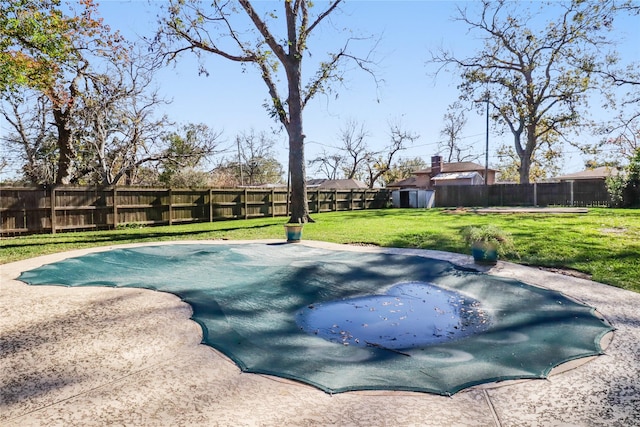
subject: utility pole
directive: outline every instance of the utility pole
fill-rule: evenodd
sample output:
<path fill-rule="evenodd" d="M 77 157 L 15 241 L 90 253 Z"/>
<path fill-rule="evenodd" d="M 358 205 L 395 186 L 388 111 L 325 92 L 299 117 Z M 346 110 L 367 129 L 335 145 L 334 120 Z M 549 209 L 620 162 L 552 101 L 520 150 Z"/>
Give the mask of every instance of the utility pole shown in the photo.
<path fill-rule="evenodd" d="M 489 147 L 489 103 L 490 105 L 489 93 L 487 92 L 485 96 L 486 106 L 486 134 L 485 157 L 485 165 L 484 180 L 485 200 L 485 204 L 487 208 L 489 205 L 489 197 L 488 174 L 488 169 Z"/>
<path fill-rule="evenodd" d="M 485 158 L 485 171 L 484 176 L 485 182 L 485 186 L 488 185 L 488 162 L 489 152 L 488 154 L 489 146 L 489 97 L 487 93 L 487 96 L 485 100 L 486 102 L 486 135 Z"/>
<path fill-rule="evenodd" d="M 243 174 L 242 161 L 240 145 L 240 137 L 236 137 L 237 141 L 238 157 L 238 162 L 240 170 L 240 186 L 242 187 L 244 184 Z"/>

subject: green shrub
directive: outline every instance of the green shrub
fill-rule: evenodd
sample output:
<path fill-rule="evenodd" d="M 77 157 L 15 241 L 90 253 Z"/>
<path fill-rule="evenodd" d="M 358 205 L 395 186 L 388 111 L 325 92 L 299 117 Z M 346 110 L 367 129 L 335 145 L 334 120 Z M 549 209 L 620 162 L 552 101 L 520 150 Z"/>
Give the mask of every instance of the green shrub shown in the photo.
<path fill-rule="evenodd" d="M 503 256 L 509 253 L 515 253 L 515 246 L 511 234 L 492 224 L 466 227 L 462 230 L 462 235 L 465 241 L 469 244 L 485 244 L 493 246 L 497 249 L 499 255 Z"/>

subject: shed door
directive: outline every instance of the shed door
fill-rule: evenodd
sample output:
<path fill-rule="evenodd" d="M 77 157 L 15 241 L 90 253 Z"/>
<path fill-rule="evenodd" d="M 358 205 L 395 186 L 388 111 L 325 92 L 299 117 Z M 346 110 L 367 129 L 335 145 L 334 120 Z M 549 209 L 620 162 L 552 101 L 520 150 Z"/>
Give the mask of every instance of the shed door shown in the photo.
<path fill-rule="evenodd" d="M 409 192 L 407 191 L 401 191 L 400 194 L 400 207 L 403 208 L 409 208 L 410 206 L 409 196 Z"/>

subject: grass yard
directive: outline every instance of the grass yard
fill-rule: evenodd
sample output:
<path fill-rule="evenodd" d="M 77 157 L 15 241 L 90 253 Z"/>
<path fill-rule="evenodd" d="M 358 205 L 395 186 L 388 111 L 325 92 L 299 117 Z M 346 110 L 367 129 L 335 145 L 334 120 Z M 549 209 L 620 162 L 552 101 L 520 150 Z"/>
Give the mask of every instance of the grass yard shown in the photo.
<path fill-rule="evenodd" d="M 393 247 L 433 249 L 469 254 L 469 249 L 462 239 L 460 230 L 470 225 L 494 224 L 512 233 L 519 256 L 510 256 L 507 260 L 523 264 L 553 268 L 574 270 L 591 276 L 593 280 L 640 293 L 640 210 L 589 209 L 589 214 L 479 214 L 443 209 L 388 209 L 380 210 L 323 213 L 312 215 L 316 222 L 305 225 L 302 239 L 319 240 L 340 243 L 354 243 Z M 37 235 L 2 239 L 0 250 L 0 264 L 51 253 L 83 248 L 126 243 L 192 239 L 258 239 L 271 238 L 284 239 L 283 225 L 285 217 L 143 228 L 125 228 L 109 231 L 65 233 L 53 235 Z"/>

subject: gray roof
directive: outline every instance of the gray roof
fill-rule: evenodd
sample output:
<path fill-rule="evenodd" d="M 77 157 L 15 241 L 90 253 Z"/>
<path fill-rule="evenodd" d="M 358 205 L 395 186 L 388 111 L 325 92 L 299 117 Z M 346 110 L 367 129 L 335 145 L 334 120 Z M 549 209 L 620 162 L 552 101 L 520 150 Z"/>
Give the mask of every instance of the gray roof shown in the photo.
<path fill-rule="evenodd" d="M 610 167 L 604 166 L 599 168 L 590 169 L 566 175 L 560 176 L 553 178 L 556 180 L 568 181 L 569 180 L 583 180 L 604 179 L 609 176 L 618 176 L 618 170 L 614 167 Z"/>
<path fill-rule="evenodd" d="M 477 176 L 482 177 L 479 173 L 475 171 L 469 172 L 463 172 L 443 173 L 439 174 L 431 179 L 436 181 L 440 180 L 444 180 L 467 179 L 471 179 Z"/>
<path fill-rule="evenodd" d="M 476 171 L 480 172 L 485 170 L 485 166 L 472 162 L 457 162 L 453 163 L 443 163 L 441 171 L 442 173 L 463 172 Z M 429 167 L 421 170 L 415 171 L 414 174 L 431 174 L 433 168 Z M 488 171 L 496 171 L 489 167 Z"/>
<path fill-rule="evenodd" d="M 323 179 L 311 179 L 306 182 L 308 188 L 331 189 L 365 189 L 369 187 L 361 181 L 353 179 L 339 179 L 335 180 Z"/>

